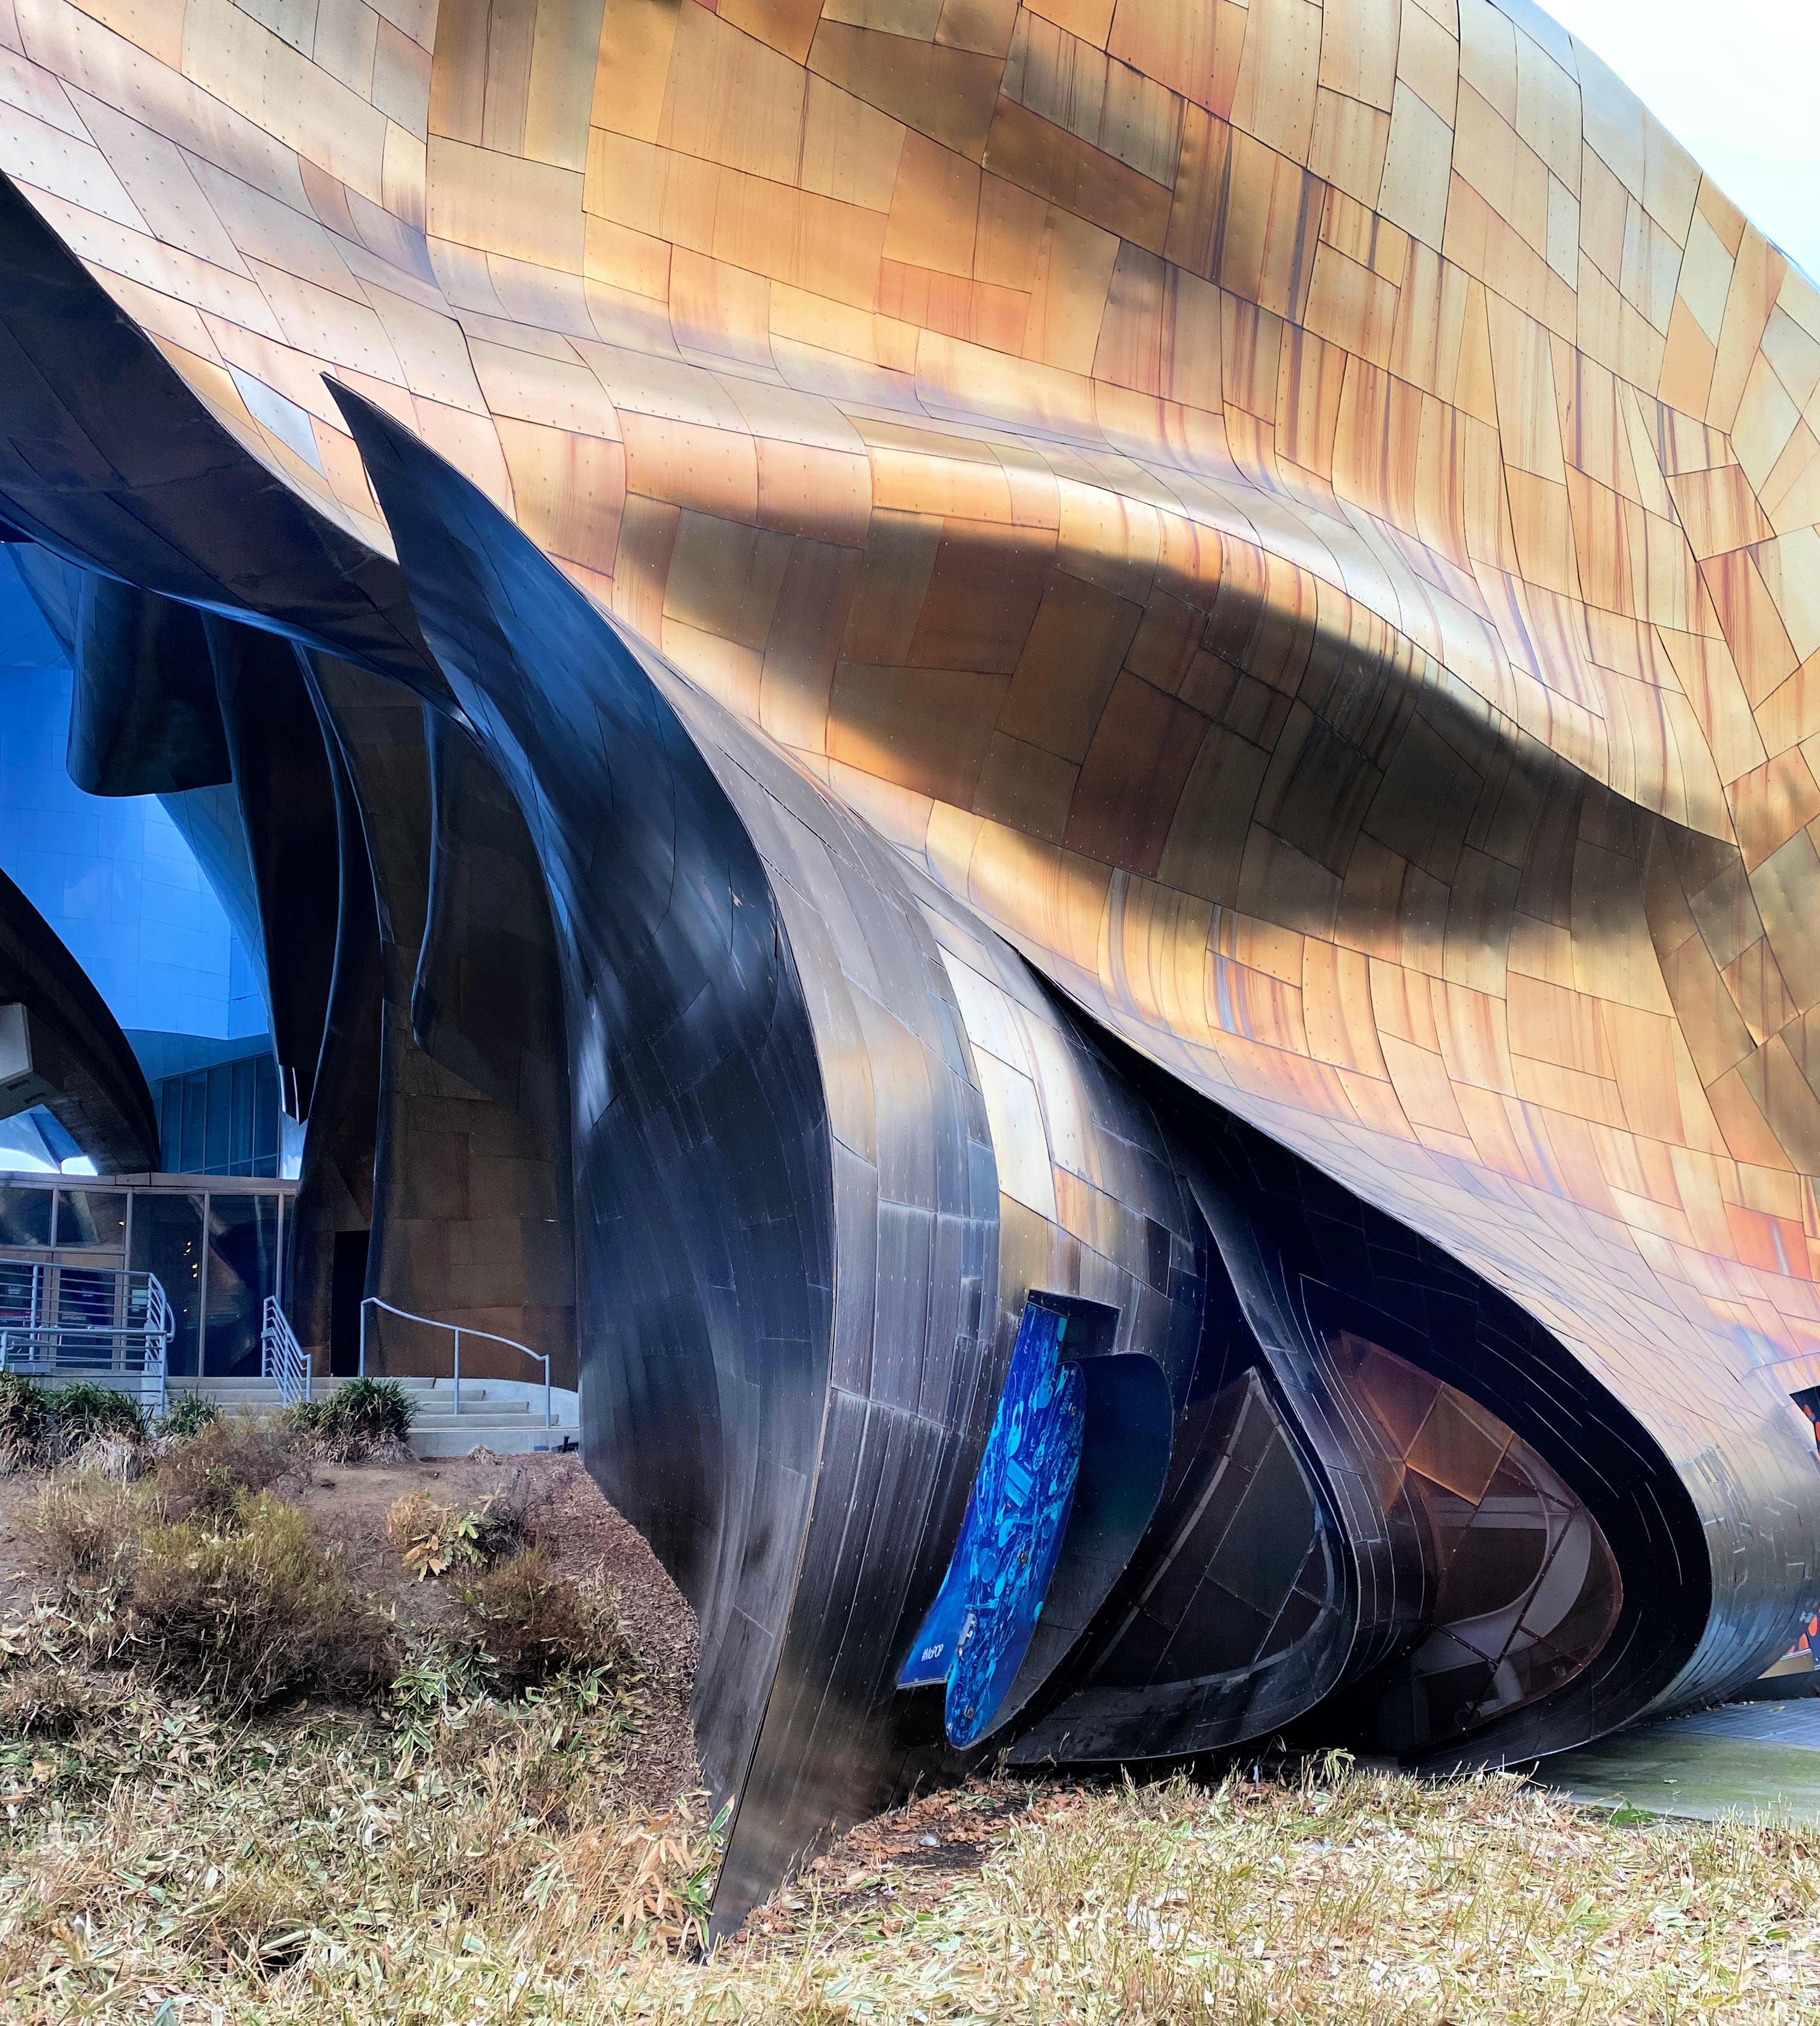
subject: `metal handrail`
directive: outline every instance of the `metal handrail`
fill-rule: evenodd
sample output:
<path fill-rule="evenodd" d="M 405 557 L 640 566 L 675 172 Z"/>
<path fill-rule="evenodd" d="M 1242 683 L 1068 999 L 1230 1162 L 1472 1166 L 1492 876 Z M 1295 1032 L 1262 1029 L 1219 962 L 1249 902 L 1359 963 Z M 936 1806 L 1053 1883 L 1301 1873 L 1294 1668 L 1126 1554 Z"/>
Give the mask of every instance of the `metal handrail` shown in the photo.
<path fill-rule="evenodd" d="M 463 1335 L 501 1343 L 543 1365 L 546 1429 L 554 1427 L 551 1357 L 518 1342 L 493 1333 L 405 1311 L 377 1297 L 367 1297 L 362 1302 L 360 1314 L 359 1372 L 363 1377 L 366 1374 L 367 1311 L 376 1307 L 401 1318 L 454 1333 L 453 1381 L 454 1410 L 458 1417 L 460 1411 L 460 1350 Z"/>
<path fill-rule="evenodd" d="M 276 1380 L 283 1405 L 287 1408 L 312 1398 L 312 1371 L 310 1360 L 303 1351 L 277 1297 L 267 1295 L 263 1306 L 261 1339 L 261 1376 Z"/>
<path fill-rule="evenodd" d="M 60 1353 L 107 1346 L 111 1369 L 124 1373 L 134 1368 L 127 1361 L 137 1347 L 142 1397 L 150 1386 L 155 1413 L 162 1416 L 168 1405 L 168 1354 L 175 1324 L 167 1296 L 156 1274 L 145 1273 L 145 1319 L 142 1326 L 42 1322 L 0 1324 L 0 1369 L 29 1368 L 56 1372 L 64 1361 Z M 71 1368 L 91 1372 L 97 1368 L 94 1357 L 70 1358 Z M 33 1313 L 40 1310 L 39 1272 L 35 1268 Z M 125 1306 L 130 1312 L 134 1292 L 128 1273 Z M 122 1269 L 91 1269 L 116 1275 Z M 24 1357 L 15 1359 L 15 1346 L 23 1349 Z"/>

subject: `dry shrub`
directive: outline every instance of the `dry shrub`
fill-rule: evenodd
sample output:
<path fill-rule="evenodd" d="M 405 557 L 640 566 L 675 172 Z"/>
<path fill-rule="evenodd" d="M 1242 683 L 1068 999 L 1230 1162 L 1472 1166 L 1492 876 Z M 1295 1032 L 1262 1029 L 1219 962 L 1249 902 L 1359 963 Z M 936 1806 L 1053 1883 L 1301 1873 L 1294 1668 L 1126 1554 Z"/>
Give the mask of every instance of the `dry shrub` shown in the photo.
<path fill-rule="evenodd" d="M 183 1482 L 195 1500 L 184 1516 L 171 1518 L 164 1478 L 138 1486 L 108 1480 L 92 1472 L 54 1478 L 24 1520 L 68 1591 L 90 1597 L 100 1607 L 70 1620 L 98 1662 L 141 1662 L 160 1679 L 238 1711 L 254 1709 L 286 1693 L 310 1689 L 358 1700 L 381 1693 L 396 1674 L 400 1648 L 394 1623 L 360 1592 L 304 1514 L 262 1490 L 250 1497 L 224 1464 L 205 1465 Z"/>
<path fill-rule="evenodd" d="M 669 1811 L 581 1831 L 565 1853 L 573 1890 L 598 1910 L 609 1933 L 617 1928 L 630 1939 L 698 1946 L 705 1939 L 719 1851 L 703 1834 L 703 1824 L 685 1803 Z"/>
<path fill-rule="evenodd" d="M 80 1474 L 90 1474 L 119 1483 L 134 1483 L 149 1474 L 156 1461 L 149 1445 L 134 1438 L 108 1432 L 89 1437 L 70 1450 L 64 1460 L 67 1466 Z"/>
<path fill-rule="evenodd" d="M 197 1519 L 219 1532 L 232 1529 L 246 1501 L 279 1484 L 295 1469 L 297 1461 L 289 1432 L 281 1423 L 238 1415 L 218 1419 L 171 1446 L 158 1460 L 156 1489 L 167 1519 L 175 1521 Z"/>
<path fill-rule="evenodd" d="M 463 1587 L 463 1601 L 473 1619 L 494 1679 L 503 1693 L 517 1693 L 558 1676 L 602 1671 L 629 1675 L 634 1664 L 612 1597 L 597 1585 L 584 1586 L 555 1571 L 545 1548 L 532 1546 L 474 1578 Z"/>
<path fill-rule="evenodd" d="M 0 1472 L 8 1473 L 42 1468 L 48 1463 L 55 1429 L 55 1418 L 47 1392 L 18 1373 L 0 1370 Z"/>
<path fill-rule="evenodd" d="M 308 1689 L 355 1700 L 382 1691 L 396 1672 L 400 1647 L 395 1625 L 359 1592 L 304 1513 L 263 1492 L 245 1503 L 234 1531 L 212 1534 L 193 1521 L 149 1525 L 142 1536 L 123 1623 L 125 1640 L 162 1677 L 235 1712 L 254 1709 L 289 1693 Z"/>
<path fill-rule="evenodd" d="M 7 1676 L 0 1693 L 0 1739 L 68 1740 L 85 1726 L 112 1712 L 119 1698 L 86 1674 L 67 1666 L 48 1661 L 27 1666 Z"/>
<path fill-rule="evenodd" d="M 464 1509 L 438 1501 L 422 1490 L 406 1494 L 394 1502 L 387 1516 L 386 1532 L 389 1542 L 418 1579 L 443 1575 L 462 1564 L 489 1571 L 532 1545 L 521 1475 L 482 1501 L 478 1506 Z"/>
<path fill-rule="evenodd" d="M 72 1457 L 90 1442 L 105 1438 L 142 1446 L 149 1434 L 145 1409 L 138 1398 L 97 1381 L 80 1380 L 52 1390 L 48 1398 L 56 1426 L 59 1454 Z"/>
<path fill-rule="evenodd" d="M 142 1495 L 123 1479 L 89 1470 L 55 1478 L 23 1515 L 22 1530 L 38 1540 L 53 1573 L 71 1588 L 113 1590 L 123 1588 L 130 1578 L 144 1516 Z"/>
<path fill-rule="evenodd" d="M 547 1479 L 533 1479 L 521 1464 L 509 1472 L 483 1503 L 477 1545 L 481 1560 L 491 1568 L 539 1544 L 539 1512 L 550 1502 L 551 1490 Z"/>
<path fill-rule="evenodd" d="M 273 1852 L 264 1864 L 223 1875 L 186 1906 L 182 1929 L 186 1952 L 212 1969 L 234 1971 L 262 1980 L 295 1958 L 332 1912 L 318 1884 L 297 1873 Z"/>
<path fill-rule="evenodd" d="M 70 1463 L 120 1476 L 139 1475 L 146 1465 L 147 1424 L 144 1409 L 135 1398 L 95 1381 L 84 1380 L 50 1389 L 16 1372 L 0 1371 L 0 1473 L 42 1470 Z"/>

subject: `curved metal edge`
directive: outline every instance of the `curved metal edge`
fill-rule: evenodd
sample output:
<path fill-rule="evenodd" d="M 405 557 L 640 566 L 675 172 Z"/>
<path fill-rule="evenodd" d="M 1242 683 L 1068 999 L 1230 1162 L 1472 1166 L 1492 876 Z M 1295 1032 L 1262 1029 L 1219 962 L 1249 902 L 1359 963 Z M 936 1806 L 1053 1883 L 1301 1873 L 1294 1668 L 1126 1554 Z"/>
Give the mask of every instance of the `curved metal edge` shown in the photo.
<path fill-rule="evenodd" d="M 144 1173 L 158 1167 L 159 1133 L 149 1087 L 125 1035 L 87 974 L 13 881 L 0 873 L 0 1000 L 24 1005 L 30 1024 L 32 1061 L 29 1102 L 45 1103 L 101 1173 Z"/>
<path fill-rule="evenodd" d="M 571 1062 L 588 1461 L 613 1501 L 647 1535 L 698 1611 L 702 1640 L 694 1708 L 704 1767 L 735 1809 L 716 1902 L 716 1926 L 734 1925 L 811 1842 L 890 1794 L 904 1755 L 892 1686 L 901 1617 L 934 1592 L 990 1412 L 991 1377 L 978 1328 L 997 1195 L 957 1018 L 930 938 L 879 848 L 829 801 L 631 649 L 544 557 L 459 476 L 385 418 L 337 391 L 390 520 L 424 628 L 484 748 L 516 798 L 536 847 L 558 930 Z M 875 992 L 857 992 L 842 964 L 872 973 Z"/>
<path fill-rule="evenodd" d="M 1619 1561 L 1626 1593 L 1619 1625 L 1585 1670 L 1553 1694 L 1431 1754 L 1435 1764 L 1495 1766 L 1577 1746 L 1637 1716 L 1673 1682 L 1701 1640 L 1714 1601 L 1708 1549 L 1696 1504 L 1668 1458 L 1631 1413 L 1549 1332 L 1494 1287 L 1265 1136 L 1209 1106 L 1193 1130 L 1193 1144 L 1217 1186 L 1203 1192 L 1221 1247 L 1240 1265 L 1234 1280 L 1266 1351 L 1307 1400 L 1303 1425 L 1323 1429 L 1322 1468 L 1350 1468 L 1361 1484 L 1368 1474 L 1351 1461 L 1347 1410 L 1322 1377 L 1325 1331 L 1344 1321 L 1483 1403 L 1535 1448 L 1593 1512 Z M 1357 1680 L 1393 1649 L 1405 1623 L 1399 1558 L 1393 1554 L 1376 1580 L 1391 1586 L 1374 1625 L 1369 1589 L 1347 1682 Z M 1357 1546 L 1360 1519 L 1349 1515 L 1347 1530 Z M 1321 1707 L 1347 1721 L 1334 1698 Z"/>
<path fill-rule="evenodd" d="M 116 305 L 10 178 L 0 174 L 0 513 L 12 527 L 68 562 L 178 601 L 283 633 L 392 674 L 446 703 L 447 694 L 418 628 L 396 565 L 329 521 L 261 466 L 212 417 L 148 337 Z"/>

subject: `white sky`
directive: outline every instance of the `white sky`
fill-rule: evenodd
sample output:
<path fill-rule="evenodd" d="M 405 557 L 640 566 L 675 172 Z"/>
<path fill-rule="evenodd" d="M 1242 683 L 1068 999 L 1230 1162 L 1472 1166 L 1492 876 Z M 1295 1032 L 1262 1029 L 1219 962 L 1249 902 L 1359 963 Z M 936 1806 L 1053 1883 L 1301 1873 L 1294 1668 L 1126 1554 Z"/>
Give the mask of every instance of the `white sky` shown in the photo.
<path fill-rule="evenodd" d="M 1541 0 L 1541 4 L 1578 39 L 1590 45 L 1652 109 L 1764 232 L 1820 280 L 1820 0 Z"/>

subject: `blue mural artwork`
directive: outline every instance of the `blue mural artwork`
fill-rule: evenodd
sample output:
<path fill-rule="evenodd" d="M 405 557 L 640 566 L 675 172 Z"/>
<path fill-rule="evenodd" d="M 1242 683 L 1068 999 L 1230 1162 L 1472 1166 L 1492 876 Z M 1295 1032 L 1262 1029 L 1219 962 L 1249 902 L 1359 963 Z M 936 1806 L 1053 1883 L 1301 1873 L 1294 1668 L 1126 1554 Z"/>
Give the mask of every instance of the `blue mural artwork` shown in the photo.
<path fill-rule="evenodd" d="M 1082 1453 L 1084 1387 L 1078 1368 L 1059 1361 L 1067 1317 L 1033 1302 L 1026 1303 L 1009 1369 L 949 1568 L 899 1679 L 902 1688 L 945 1683 L 945 1727 L 952 1744 L 969 1746 L 986 1733 L 1017 1674 L 1039 1618 L 1067 1526 Z"/>

